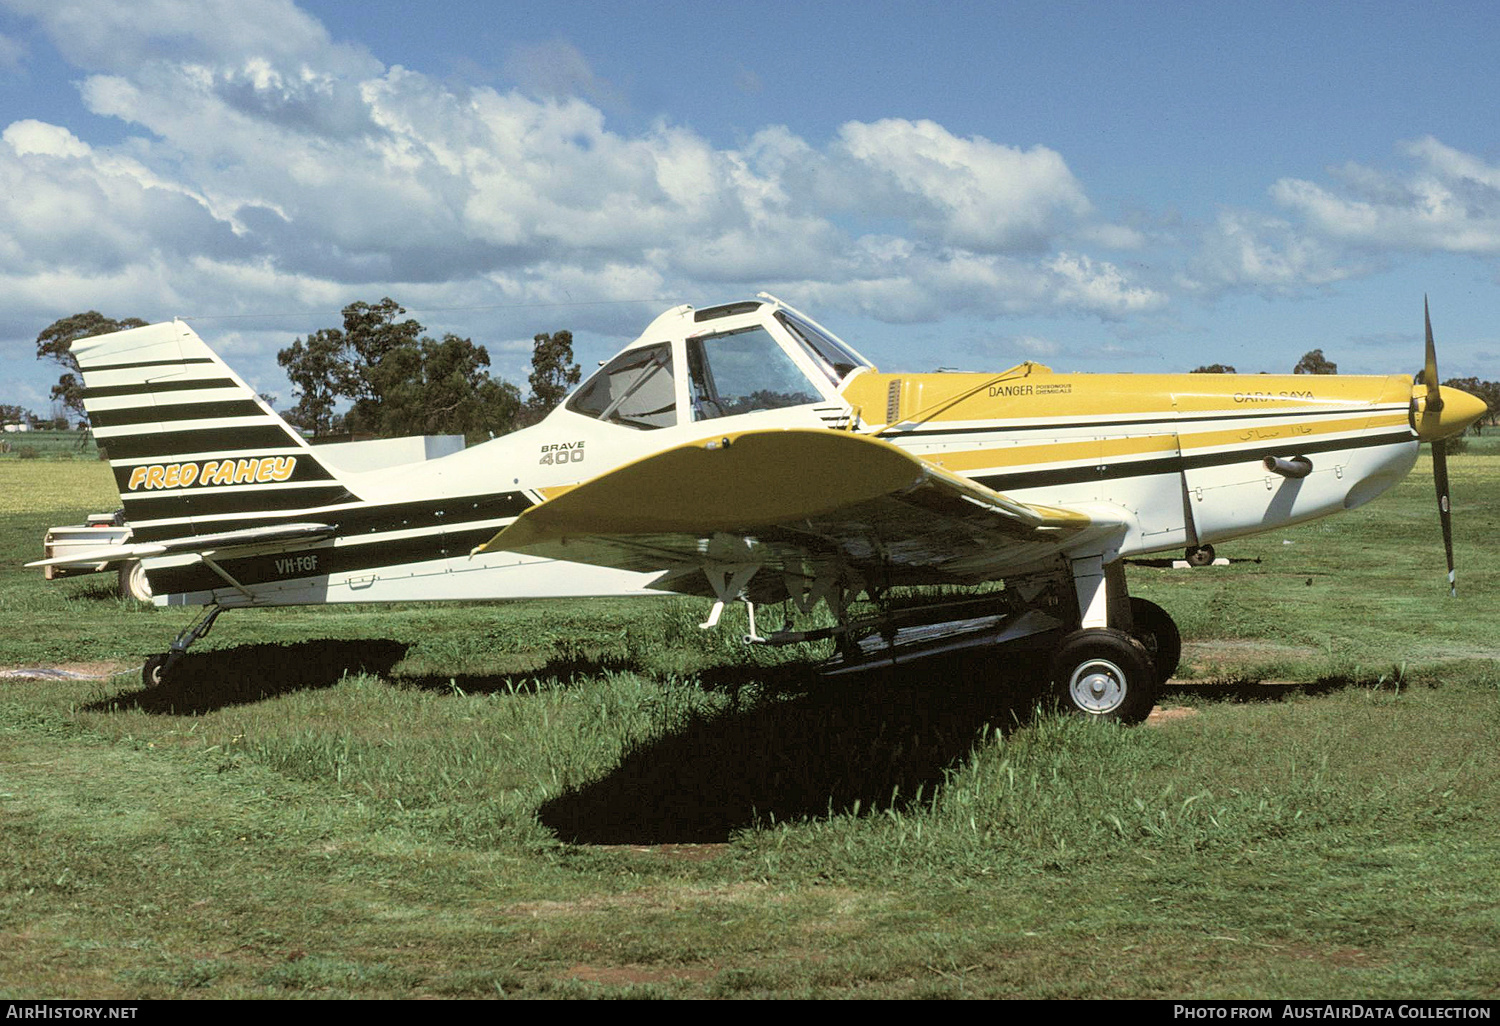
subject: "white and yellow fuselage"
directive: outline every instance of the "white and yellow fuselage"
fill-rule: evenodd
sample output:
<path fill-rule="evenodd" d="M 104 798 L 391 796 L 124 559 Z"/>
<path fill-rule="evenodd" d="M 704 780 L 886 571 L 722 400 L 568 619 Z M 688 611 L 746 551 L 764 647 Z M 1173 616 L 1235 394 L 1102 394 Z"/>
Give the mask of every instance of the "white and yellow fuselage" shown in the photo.
<path fill-rule="evenodd" d="M 598 566 L 507 550 L 495 536 L 575 489 L 589 493 L 570 522 L 601 536 L 653 531 L 658 523 L 704 524 L 705 566 L 710 537 L 743 522 L 775 527 L 780 575 L 792 550 L 884 563 L 918 581 L 1003 577 L 1045 557 L 1103 561 L 1233 538 L 1361 505 L 1395 484 L 1413 466 L 1419 442 L 1453 434 L 1485 411 L 1478 399 L 1447 388 L 1440 413 L 1404 377 L 1060 374 L 1033 363 L 995 374 L 885 374 L 803 316 L 767 296 L 764 302 L 669 310 L 541 424 L 440 459 L 380 470 L 346 473 L 293 431 L 184 324 L 157 325 L 77 343 L 96 435 L 106 448 L 158 603 L 244 605 L 636 594 L 661 586 L 649 542 Z M 662 454 L 780 432 L 857 434 L 871 444 L 741 446 L 733 472 L 708 480 Z M 999 523 L 1030 524 L 1012 546 L 989 546 L 964 518 L 981 507 Z M 896 502 L 859 509 L 838 523 L 798 527 L 854 502 L 865 476 Z M 911 468 L 943 493 L 921 508 L 896 503 Z M 949 509 L 947 534 L 926 530 L 921 509 Z M 1291 478 L 1266 468 L 1265 459 L 1301 460 L 1307 472 Z M 751 515 L 780 490 L 775 516 Z M 625 468 L 638 468 L 617 487 L 603 479 Z M 888 544 L 910 550 L 889 559 L 878 550 Z M 944 565 L 942 546 L 960 553 Z"/>
<path fill-rule="evenodd" d="M 1129 555 L 1220 541 L 1362 505 L 1400 480 L 1415 461 L 1419 440 L 1411 422 L 1412 386 L 1408 377 L 1059 374 L 1034 363 L 1001 374 L 858 375 L 844 393 L 863 421 L 879 410 L 875 434 L 926 460 L 1021 501 L 1071 508 L 1108 502 L 1127 511 L 1135 521 L 1118 554 Z M 1313 468 L 1304 478 L 1288 479 L 1265 468 L 1264 457 L 1308 458 Z"/>

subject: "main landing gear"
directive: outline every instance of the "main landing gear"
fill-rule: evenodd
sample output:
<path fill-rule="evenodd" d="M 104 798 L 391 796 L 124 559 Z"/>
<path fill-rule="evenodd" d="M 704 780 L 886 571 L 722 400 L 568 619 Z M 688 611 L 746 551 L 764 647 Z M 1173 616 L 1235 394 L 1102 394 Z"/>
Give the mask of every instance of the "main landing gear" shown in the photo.
<path fill-rule="evenodd" d="M 865 671 L 960 652 L 1036 650 L 1044 644 L 1053 654 L 1042 660 L 1048 704 L 1090 719 L 1137 723 L 1147 718 L 1161 687 L 1177 669 L 1181 653 L 1181 635 L 1169 614 L 1155 603 L 1128 595 L 1121 560 L 1106 564 L 1100 556 L 1059 560 L 1045 570 L 1006 579 L 1004 591 L 851 619 L 842 600 L 832 609 L 839 625 L 804 631 L 784 627 L 761 637 L 753 631 L 747 642 L 778 645 L 826 639 L 835 640 L 839 652 L 821 669 L 825 677 Z M 727 588 L 715 590 L 721 602 L 732 596 Z"/>
<path fill-rule="evenodd" d="M 226 608 L 216 605 L 210 607 L 172 642 L 168 652 L 147 657 L 142 670 L 143 683 L 148 687 L 164 684 L 169 680 L 173 669 L 191 644 L 208 634 L 217 618 Z"/>
<path fill-rule="evenodd" d="M 1051 662 L 1049 698 L 1057 707 L 1090 718 L 1135 723 L 1143 721 L 1154 707 L 1159 689 L 1177 669 L 1181 653 L 1180 633 L 1169 614 L 1155 603 L 1128 595 L 1121 561 L 1104 564 L 1100 556 L 1068 561 L 1079 613 L 1078 628 L 1064 637 Z"/>

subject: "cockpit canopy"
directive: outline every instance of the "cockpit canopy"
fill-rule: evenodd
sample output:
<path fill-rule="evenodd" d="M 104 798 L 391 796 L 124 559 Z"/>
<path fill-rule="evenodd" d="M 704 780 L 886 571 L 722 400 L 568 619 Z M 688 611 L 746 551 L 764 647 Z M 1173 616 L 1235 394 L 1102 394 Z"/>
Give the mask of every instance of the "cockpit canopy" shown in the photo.
<path fill-rule="evenodd" d="M 676 426 L 681 419 L 697 422 L 761 411 L 818 404 L 832 399 L 849 376 L 872 365 L 849 346 L 808 319 L 767 296 L 768 302 L 739 303 L 699 310 L 681 306 L 657 319 L 638 342 L 614 358 L 586 381 L 565 405 L 569 411 L 621 426 L 644 430 Z M 669 331 L 678 338 L 655 342 Z"/>

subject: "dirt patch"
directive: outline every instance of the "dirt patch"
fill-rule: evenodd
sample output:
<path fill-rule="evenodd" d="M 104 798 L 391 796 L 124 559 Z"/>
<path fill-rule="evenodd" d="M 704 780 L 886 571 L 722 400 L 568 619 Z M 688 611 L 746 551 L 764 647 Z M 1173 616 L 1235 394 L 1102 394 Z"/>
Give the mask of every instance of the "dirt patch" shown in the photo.
<path fill-rule="evenodd" d="M 537 918 L 586 914 L 624 910 L 672 912 L 758 900 L 783 901 L 785 896 L 773 895 L 767 900 L 768 885 L 757 883 L 736 883 L 707 888 L 689 887 L 649 888 L 618 895 L 593 895 L 574 901 L 541 900 L 517 903 L 498 910 L 501 915 Z"/>
<path fill-rule="evenodd" d="M 1158 726 L 1171 721 L 1192 717 L 1198 715 L 1198 710 L 1190 707 L 1175 707 L 1163 708 L 1159 707 L 1153 709 L 1146 719 L 1146 726 Z"/>
<path fill-rule="evenodd" d="M 12 682 L 27 681 L 90 680 L 106 679 L 117 673 L 123 672 L 128 668 L 116 663 L 94 662 L 96 663 L 72 663 L 51 667 L 8 667 L 0 668 L 0 681 Z"/>
<path fill-rule="evenodd" d="M 1303 646 L 1293 646 L 1260 639 L 1218 639 L 1208 641 L 1188 642 L 1183 645 L 1183 658 L 1186 662 L 1211 665 L 1225 664 L 1260 663 L 1274 661 L 1316 659 L 1323 654 L 1320 650 Z"/>
<path fill-rule="evenodd" d="M 1375 959 L 1365 950 L 1350 948 L 1313 948 L 1297 945 L 1286 949 L 1286 953 L 1289 958 L 1303 959 L 1344 968 L 1368 968 L 1390 964 L 1384 959 Z"/>

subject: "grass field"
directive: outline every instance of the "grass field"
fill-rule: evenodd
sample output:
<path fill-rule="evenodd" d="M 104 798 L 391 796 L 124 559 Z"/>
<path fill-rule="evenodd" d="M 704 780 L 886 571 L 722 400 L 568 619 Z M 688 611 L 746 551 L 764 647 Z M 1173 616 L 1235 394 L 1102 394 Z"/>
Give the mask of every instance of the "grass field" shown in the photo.
<path fill-rule="evenodd" d="M 170 687 L 142 691 L 138 665 L 186 625 L 192 614 L 116 599 L 111 582 L 78 577 L 48 584 L 19 564 L 38 556 L 43 530 L 117 505 L 103 463 L 0 457 L 0 670 L 47 666 L 114 677 L 0 677 L 0 998 L 644 996 L 1315 998 L 1500 998 L 1500 564 L 1500 451 L 1485 437 L 1452 459 L 1460 598 L 1447 599 L 1428 459 L 1391 495 L 1352 513 L 1220 547 L 1235 563 L 1211 570 L 1130 569 L 1131 589 L 1171 610 L 1187 638 L 1184 665 L 1150 724 L 1130 730 L 1029 715 L 1004 682 L 1017 668 L 994 656 L 930 665 L 899 680 L 817 682 L 812 651 L 753 651 L 694 627 L 704 608 L 686 599 L 232 611 L 190 654 Z"/>
<path fill-rule="evenodd" d="M 98 459 L 98 449 L 92 434 L 78 431 L 49 430 L 7 433 L 0 435 L 0 456 L 22 459 L 65 459 L 72 458 L 89 460 Z"/>

